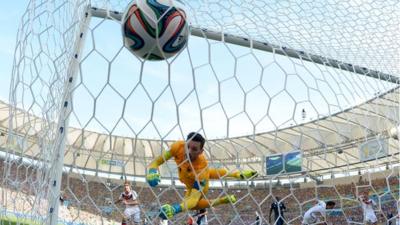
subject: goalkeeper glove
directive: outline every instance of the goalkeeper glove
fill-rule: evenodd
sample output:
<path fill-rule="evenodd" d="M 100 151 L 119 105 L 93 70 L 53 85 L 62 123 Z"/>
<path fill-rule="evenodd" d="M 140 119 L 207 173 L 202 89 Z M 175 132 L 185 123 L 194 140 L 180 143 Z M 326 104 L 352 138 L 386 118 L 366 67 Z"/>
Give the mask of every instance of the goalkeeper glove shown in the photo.
<path fill-rule="evenodd" d="M 235 196 L 233 195 L 227 195 L 227 196 L 220 198 L 220 202 L 226 204 L 231 203 L 233 204 L 237 202 L 237 200 Z"/>
<path fill-rule="evenodd" d="M 160 176 L 157 169 L 153 168 L 151 168 L 148 173 L 146 177 L 146 179 L 148 183 L 151 187 L 154 187 L 158 185 L 160 181 Z"/>
<path fill-rule="evenodd" d="M 257 177 L 258 175 L 257 171 L 251 170 L 242 170 L 244 171 L 240 171 L 240 179 L 248 179 Z"/>
<path fill-rule="evenodd" d="M 181 206 L 178 204 L 168 205 L 170 204 L 166 204 L 162 206 L 160 212 L 159 217 L 165 220 L 166 219 L 170 219 L 175 215 L 181 212 L 182 210 Z"/>

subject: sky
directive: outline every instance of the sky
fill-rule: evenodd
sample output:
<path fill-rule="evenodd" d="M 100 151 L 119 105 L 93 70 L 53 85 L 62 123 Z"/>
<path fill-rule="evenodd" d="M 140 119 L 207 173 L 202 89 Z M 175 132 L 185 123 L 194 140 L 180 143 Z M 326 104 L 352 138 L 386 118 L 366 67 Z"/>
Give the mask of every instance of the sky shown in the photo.
<path fill-rule="evenodd" d="M 18 27 L 19 25 L 19 19 L 25 10 L 28 3 L 28 0 L 20 0 L 16 1 L 0 1 L 0 23 L 2 24 L 0 27 L 0 92 L 0 100 L 8 102 L 8 97 L 12 66 Z"/>
<path fill-rule="evenodd" d="M 190 36 L 188 47 L 170 64 L 164 61 L 158 62 L 141 62 L 122 46 L 121 28 L 119 22 L 92 18 L 84 46 L 73 99 L 74 111 L 70 119 L 71 126 L 117 135 L 132 137 L 172 139 L 179 138 L 191 131 L 200 131 L 209 138 L 220 138 L 246 135 L 278 129 L 309 121 L 338 112 L 368 99 L 378 92 L 392 87 L 386 83 L 325 67 L 244 47 L 240 47 Z M 33 62 L 20 70 L 28 87 L 22 85 L 18 87 L 19 106 L 30 110 L 38 116 L 46 106 L 47 93 L 36 78 L 50 79 L 54 73 L 55 51 L 51 49 L 63 42 L 57 41 L 58 36 L 50 29 L 40 37 L 45 52 L 54 57 L 50 60 L 42 53 L 35 64 L 40 76 L 31 73 Z M 17 29 L 21 16 L 28 1 L 3 1 L 1 19 L 4 25 L 1 37 L 1 78 L 0 97 L 3 101 L 8 99 L 11 69 Z M 285 43 L 300 41 L 293 46 L 300 46 L 302 40 L 314 50 L 321 45 L 324 52 L 328 46 L 323 45 L 323 37 L 331 35 L 336 28 L 321 34 L 308 31 L 307 21 L 297 25 L 297 17 L 281 24 L 296 31 L 295 26 L 303 25 L 305 29 L 298 29 L 299 39 L 290 40 Z M 233 27 L 250 26 L 246 32 L 254 33 L 252 26 L 244 23 L 250 19 L 240 13 L 226 21 L 222 20 L 229 29 Z M 38 57 L 41 47 L 36 36 L 28 39 L 34 55 Z M 266 11 L 279 20 L 288 16 L 279 14 L 280 4 L 276 3 L 268 6 L 275 10 Z M 348 37 L 347 42 L 330 44 L 341 44 L 351 53 L 351 43 L 364 34 L 355 32 L 353 37 Z M 308 12 L 320 17 L 320 8 L 326 5 L 317 2 Z M 281 35 L 285 39 L 285 27 L 282 32 L 262 31 L 266 38 Z M 36 21 L 35 28 L 38 32 L 45 28 Z M 203 22 L 211 26 L 213 17 Z M 306 118 L 302 118 L 302 109 L 306 109 Z M 326 54 L 345 54 L 330 51 Z M 306 19 L 301 12 L 296 16 Z M 28 90 L 33 89 L 34 97 Z M 193 24 L 200 23 L 193 19 Z M 317 35 L 322 35 L 319 41 Z M 375 38 L 370 38 L 371 44 Z M 309 37 L 312 41 L 306 41 Z"/>

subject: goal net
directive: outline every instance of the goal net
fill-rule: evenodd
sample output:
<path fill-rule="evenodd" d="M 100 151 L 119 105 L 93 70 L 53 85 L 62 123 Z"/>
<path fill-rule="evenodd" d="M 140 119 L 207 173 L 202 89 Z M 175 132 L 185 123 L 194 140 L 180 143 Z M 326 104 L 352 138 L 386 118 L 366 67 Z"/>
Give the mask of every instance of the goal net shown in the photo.
<path fill-rule="evenodd" d="M 278 214 L 285 224 L 301 224 L 305 212 L 318 201 L 334 201 L 337 205 L 323 219 L 329 224 L 363 224 L 365 220 L 358 196 L 367 195 L 377 203 L 373 208 L 380 223 L 395 220 L 398 213 L 399 185 L 399 149 L 398 145 L 400 50 L 400 5 L 398 1 L 346 0 L 290 1 L 243 0 L 231 1 L 184 1 L 191 34 L 186 48 L 174 57 L 161 61 L 151 61 L 136 57 L 124 47 L 121 28 L 121 18 L 130 0 L 31 0 L 20 20 L 12 74 L 9 103 L 0 102 L 1 194 L 0 221 L 17 221 L 28 224 L 119 224 L 124 216 L 125 206 L 116 202 L 123 191 L 125 181 L 129 181 L 138 195 L 141 222 L 148 224 L 160 224 L 159 211 L 162 205 L 183 202 L 187 188 L 178 178 L 178 167 L 172 159 L 160 167 L 161 183 L 156 187 L 150 187 L 146 181 L 149 164 L 176 141 L 185 139 L 188 133 L 195 132 L 206 137 L 204 152 L 210 167 L 225 168 L 230 172 L 252 170 L 258 171 L 258 177 L 238 180 L 223 178 L 210 181 L 208 193 L 203 193 L 205 199 L 213 199 L 234 194 L 236 201 L 206 209 L 208 224 L 279 224 L 270 209 L 273 202 L 283 203 L 287 209 Z M 170 224 L 184 224 L 199 212 L 193 209 L 170 218 Z"/>

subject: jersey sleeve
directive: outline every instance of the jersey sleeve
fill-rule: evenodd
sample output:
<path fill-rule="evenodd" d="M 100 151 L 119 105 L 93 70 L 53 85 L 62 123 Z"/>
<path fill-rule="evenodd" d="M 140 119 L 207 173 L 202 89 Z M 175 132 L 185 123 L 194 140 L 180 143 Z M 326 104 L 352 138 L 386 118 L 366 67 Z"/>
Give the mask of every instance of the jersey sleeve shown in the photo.
<path fill-rule="evenodd" d="M 228 171 L 224 168 L 209 168 L 209 178 L 212 179 L 220 179 L 228 174 Z"/>
<path fill-rule="evenodd" d="M 321 207 L 320 214 L 321 212 L 322 217 L 326 218 L 326 209 Z"/>
<path fill-rule="evenodd" d="M 326 217 L 326 203 L 324 201 L 318 200 L 318 209 L 317 211 L 324 217 Z"/>
<path fill-rule="evenodd" d="M 149 168 L 151 168 L 156 169 L 166 161 L 167 161 L 172 157 L 176 157 L 178 151 L 180 147 L 180 142 L 174 142 L 171 146 L 170 150 L 164 151 L 163 150 L 162 154 L 154 159 L 149 166 Z"/>
<path fill-rule="evenodd" d="M 183 144 L 184 146 L 184 142 L 182 141 L 177 141 L 173 143 L 170 148 L 169 152 L 172 157 L 176 157 L 179 153 L 180 147 L 181 149 Z"/>
<path fill-rule="evenodd" d="M 123 200 L 123 193 L 120 194 L 118 199 L 121 200 Z"/>
<path fill-rule="evenodd" d="M 137 200 L 138 195 L 136 194 L 138 193 L 132 190 L 131 192 L 132 194 L 132 200 Z"/>

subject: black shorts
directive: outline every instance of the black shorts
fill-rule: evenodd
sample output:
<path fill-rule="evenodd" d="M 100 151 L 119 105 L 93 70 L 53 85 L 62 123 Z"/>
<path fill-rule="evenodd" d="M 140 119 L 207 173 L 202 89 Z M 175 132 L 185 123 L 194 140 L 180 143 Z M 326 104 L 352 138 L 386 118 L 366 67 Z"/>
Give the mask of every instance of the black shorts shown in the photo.
<path fill-rule="evenodd" d="M 280 217 L 274 221 L 276 222 L 271 224 L 275 225 L 284 225 L 284 220 Z"/>

